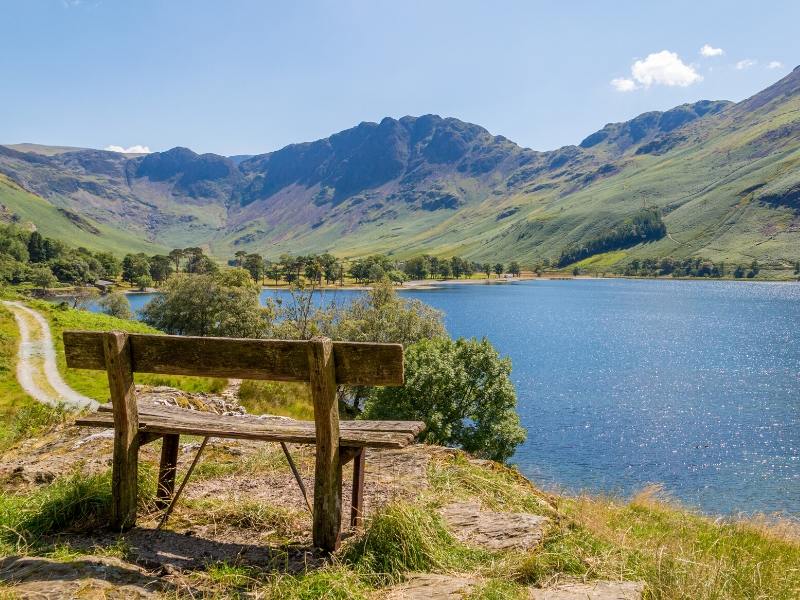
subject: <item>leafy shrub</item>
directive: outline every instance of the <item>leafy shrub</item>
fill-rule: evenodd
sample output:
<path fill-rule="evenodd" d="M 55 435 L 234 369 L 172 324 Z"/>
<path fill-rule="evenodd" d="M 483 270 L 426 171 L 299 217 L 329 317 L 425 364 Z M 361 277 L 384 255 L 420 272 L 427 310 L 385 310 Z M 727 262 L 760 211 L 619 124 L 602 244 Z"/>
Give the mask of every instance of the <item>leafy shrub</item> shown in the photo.
<path fill-rule="evenodd" d="M 378 388 L 373 391 L 365 404 L 364 418 L 419 420 L 426 422 L 426 430 L 420 435 L 424 441 L 441 445 L 458 446 L 475 455 L 500 461 L 506 460 L 525 439 L 525 434 L 516 411 L 516 393 L 510 379 L 511 361 L 507 358 L 501 358 L 489 340 L 461 339 L 456 341 L 445 339 L 424 340 L 409 347 L 406 353 L 406 381 L 403 387 Z"/>

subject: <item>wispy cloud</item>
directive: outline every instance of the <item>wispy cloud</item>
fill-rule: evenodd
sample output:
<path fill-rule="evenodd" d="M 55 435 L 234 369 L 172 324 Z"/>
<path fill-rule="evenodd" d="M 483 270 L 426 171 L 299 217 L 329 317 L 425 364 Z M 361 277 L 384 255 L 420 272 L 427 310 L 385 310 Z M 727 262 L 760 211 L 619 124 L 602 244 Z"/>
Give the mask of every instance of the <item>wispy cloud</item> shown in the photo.
<path fill-rule="evenodd" d="M 766 68 L 771 70 L 783 68 L 783 63 L 779 61 L 771 61 L 767 64 Z"/>
<path fill-rule="evenodd" d="M 643 59 L 636 60 L 631 67 L 631 78 L 614 78 L 611 83 L 615 90 L 622 92 L 628 92 L 643 88 L 648 88 L 654 85 L 661 85 L 671 87 L 686 87 L 704 79 L 691 65 L 684 63 L 676 53 L 666 50 L 650 54 Z"/>
<path fill-rule="evenodd" d="M 151 153 L 150 147 L 143 145 L 134 145 L 126 148 L 121 146 L 115 145 L 109 145 L 104 148 L 107 151 L 129 154 L 147 154 Z"/>
<path fill-rule="evenodd" d="M 613 78 L 610 83 L 617 91 L 622 92 L 628 92 L 633 91 L 637 89 L 636 83 L 632 79 L 626 78 Z"/>
<path fill-rule="evenodd" d="M 724 50 L 721 48 L 715 48 L 708 44 L 704 44 L 700 49 L 699 53 L 705 57 L 711 57 L 720 56 L 724 54 Z"/>
<path fill-rule="evenodd" d="M 750 68 L 756 65 L 758 61 L 754 59 L 748 59 L 744 59 L 739 61 L 734 65 L 737 70 L 745 70 Z"/>

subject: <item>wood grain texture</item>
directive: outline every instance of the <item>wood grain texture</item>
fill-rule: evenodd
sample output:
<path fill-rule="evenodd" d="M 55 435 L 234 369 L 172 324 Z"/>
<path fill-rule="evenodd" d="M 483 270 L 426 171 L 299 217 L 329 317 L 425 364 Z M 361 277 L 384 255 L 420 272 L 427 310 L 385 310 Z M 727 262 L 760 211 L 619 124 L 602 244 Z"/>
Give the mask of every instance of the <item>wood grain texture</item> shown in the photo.
<path fill-rule="evenodd" d="M 359 527 L 363 522 L 364 500 L 365 469 L 366 448 L 359 448 L 354 457 L 351 500 L 351 510 L 350 523 L 351 527 L 355 528 Z"/>
<path fill-rule="evenodd" d="M 141 433 L 194 435 L 233 439 L 245 439 L 302 444 L 316 444 L 316 433 L 313 427 L 278 426 L 266 421 L 236 418 L 233 424 L 222 419 L 231 418 L 199 413 L 205 416 L 181 418 L 171 415 L 167 417 L 146 415 L 139 415 L 139 429 Z M 369 431 L 340 429 L 339 444 L 355 447 L 390 448 L 398 449 L 405 447 L 413 442 L 415 435 L 407 432 L 381 431 Z M 114 422 L 110 413 L 97 412 L 76 419 L 75 424 L 81 426 L 105 428 L 114 428 Z M 185 411 L 191 415 L 191 411 Z"/>
<path fill-rule="evenodd" d="M 130 529 L 136 522 L 139 433 L 139 425 L 133 378 L 129 339 L 127 334 L 120 332 L 106 332 L 101 337 L 105 368 L 107 372 L 113 411 L 112 416 L 115 433 L 112 464 L 112 486 L 111 527 L 120 530 Z"/>
<path fill-rule="evenodd" d="M 156 495 L 156 506 L 161 509 L 166 508 L 169 504 L 173 494 L 175 483 L 179 450 L 179 442 L 180 436 L 177 434 L 168 434 L 163 436 Z"/>
<path fill-rule="evenodd" d="M 310 371 L 307 348 L 311 341 L 267 340 L 129 334 L 134 372 L 283 381 L 309 381 Z M 337 384 L 395 386 L 403 384 L 403 347 L 399 344 L 387 344 L 348 342 L 332 342 Z M 65 331 L 63 335 L 67 365 L 72 368 L 105 369 L 102 341 L 103 332 Z"/>
<path fill-rule="evenodd" d="M 217 424 L 224 423 L 234 427 L 239 423 L 255 423 L 265 426 L 304 428 L 313 431 L 315 427 L 314 421 L 303 421 L 282 417 L 260 416 L 247 414 L 243 415 L 218 415 L 214 413 L 192 410 L 169 405 L 159 404 L 139 399 L 138 404 L 138 411 L 140 422 L 146 422 L 146 417 L 150 416 L 163 417 L 174 417 L 182 421 L 191 420 L 196 423 L 198 419 L 204 423 Z M 406 433 L 416 435 L 424 430 L 425 424 L 421 421 L 346 420 L 340 422 L 340 431 L 372 431 Z M 111 413 L 111 405 L 101 404 L 97 410 L 101 413 Z"/>
<path fill-rule="evenodd" d="M 340 434 L 335 367 L 332 340 L 325 338 L 312 338 L 307 345 L 310 387 L 314 410 L 316 437 L 315 478 L 312 537 L 314 545 L 328 552 L 336 550 L 339 544 L 341 525 L 342 491 L 342 468 L 339 454 Z"/>

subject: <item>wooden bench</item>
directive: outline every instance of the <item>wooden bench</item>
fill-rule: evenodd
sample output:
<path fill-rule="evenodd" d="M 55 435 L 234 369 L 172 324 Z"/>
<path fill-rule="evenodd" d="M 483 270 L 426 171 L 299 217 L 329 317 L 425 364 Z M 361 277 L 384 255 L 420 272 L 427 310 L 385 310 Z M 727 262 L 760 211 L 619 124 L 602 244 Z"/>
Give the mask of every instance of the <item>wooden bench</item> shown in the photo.
<path fill-rule="evenodd" d="M 341 528 L 342 490 L 342 466 L 354 459 L 351 525 L 359 524 L 363 512 L 365 448 L 401 448 L 411 443 L 424 426 L 421 422 L 385 421 L 338 421 L 337 384 L 391 386 L 403 384 L 403 350 L 400 344 L 333 342 L 325 337 L 302 341 L 213 338 L 79 331 L 65 331 L 63 335 L 67 367 L 107 371 L 112 411 L 106 407 L 77 421 L 81 425 L 114 429 L 111 526 L 124 530 L 136 524 L 138 453 L 140 445 L 163 438 L 157 500 L 164 507 L 173 495 L 180 435 L 247 439 L 316 445 L 313 515 L 313 543 L 329 552 L 338 546 Z M 263 380 L 309 382 L 314 410 L 314 422 L 264 420 L 253 417 L 223 416 L 163 406 L 136 404 L 133 372 Z"/>

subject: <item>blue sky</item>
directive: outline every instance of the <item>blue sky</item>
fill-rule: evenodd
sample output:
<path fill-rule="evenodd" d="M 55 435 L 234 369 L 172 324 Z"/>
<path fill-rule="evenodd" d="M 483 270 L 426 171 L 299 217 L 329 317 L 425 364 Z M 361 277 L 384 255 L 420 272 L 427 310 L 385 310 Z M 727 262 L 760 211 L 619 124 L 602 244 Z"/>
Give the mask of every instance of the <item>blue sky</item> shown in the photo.
<path fill-rule="evenodd" d="M 28 142 L 94 147 L 143 145 L 155 151 L 181 145 L 202 152 L 229 154 L 266 152 L 290 143 L 317 139 L 367 120 L 433 113 L 477 123 L 522 145 L 543 150 L 577 142 L 606 123 L 700 99 L 744 99 L 788 73 L 800 60 L 800 2 L 640 1 L 396 1 L 362 0 L 276 2 L 239 0 L 0 0 L 4 24 L 0 38 L 0 143 Z"/>

